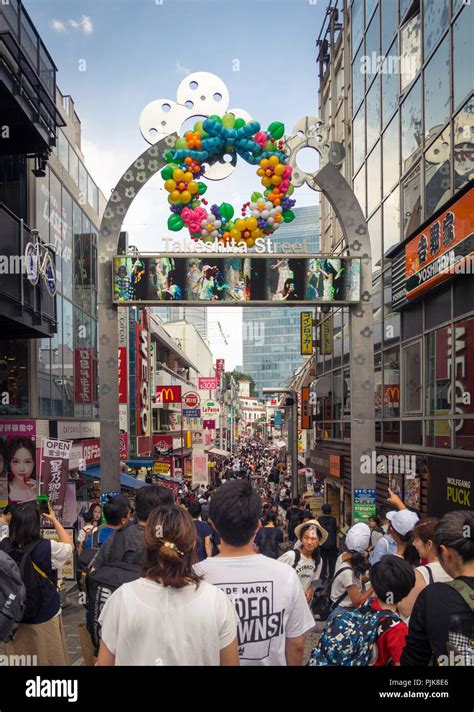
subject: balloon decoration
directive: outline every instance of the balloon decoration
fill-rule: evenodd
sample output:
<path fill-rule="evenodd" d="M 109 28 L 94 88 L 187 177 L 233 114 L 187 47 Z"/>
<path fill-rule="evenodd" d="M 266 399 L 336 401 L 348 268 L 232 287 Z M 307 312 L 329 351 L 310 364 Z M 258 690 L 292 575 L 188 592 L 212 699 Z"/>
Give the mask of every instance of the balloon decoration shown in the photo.
<path fill-rule="evenodd" d="M 270 235 L 284 222 L 291 222 L 295 217 L 292 209 L 296 201 L 290 198 L 295 188 L 291 183 L 292 168 L 289 164 L 289 157 L 283 146 L 284 125 L 280 122 L 272 122 L 266 131 L 262 131 L 259 122 L 237 118 L 230 112 L 221 117 L 214 115 L 203 121 L 197 121 L 192 131 L 177 139 L 173 149 L 166 154 L 168 164 L 161 172 L 172 213 L 168 221 L 168 228 L 174 232 L 186 228 L 192 239 L 207 242 L 217 240 L 225 244 L 233 239 L 238 242 L 243 240 L 250 249 L 258 238 Z M 228 203 L 210 205 L 204 197 L 207 187 L 200 179 L 204 174 L 205 164 L 221 159 L 229 154 L 233 159 L 239 156 L 250 164 L 257 166 L 257 174 L 261 180 L 263 192 L 254 192 L 249 201 L 242 205 L 240 218 L 234 217 L 234 207 Z"/>

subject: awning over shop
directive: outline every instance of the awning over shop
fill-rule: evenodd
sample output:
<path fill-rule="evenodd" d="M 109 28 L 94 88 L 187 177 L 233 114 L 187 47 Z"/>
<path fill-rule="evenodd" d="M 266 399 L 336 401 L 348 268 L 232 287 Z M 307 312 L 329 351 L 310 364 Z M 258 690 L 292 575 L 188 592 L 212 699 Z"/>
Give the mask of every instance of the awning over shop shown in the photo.
<path fill-rule="evenodd" d="M 138 489 L 147 484 L 143 481 L 122 473 L 120 475 L 120 482 L 121 486 L 133 489 Z M 82 474 L 97 479 L 101 479 L 101 472 L 100 465 L 88 467 Z"/>
<path fill-rule="evenodd" d="M 145 458 L 136 458 L 138 459 L 134 459 L 126 461 L 125 464 L 129 467 L 133 468 L 146 467 L 152 467 L 154 462 L 154 460 L 153 459 Z"/>
<path fill-rule="evenodd" d="M 206 450 L 207 453 L 213 455 L 224 458 L 226 458 L 230 456 L 230 452 L 228 451 L 217 448 L 211 448 Z"/>
<path fill-rule="evenodd" d="M 190 448 L 181 448 L 177 449 L 173 449 L 173 457 L 186 457 L 192 455 L 192 449 Z"/>

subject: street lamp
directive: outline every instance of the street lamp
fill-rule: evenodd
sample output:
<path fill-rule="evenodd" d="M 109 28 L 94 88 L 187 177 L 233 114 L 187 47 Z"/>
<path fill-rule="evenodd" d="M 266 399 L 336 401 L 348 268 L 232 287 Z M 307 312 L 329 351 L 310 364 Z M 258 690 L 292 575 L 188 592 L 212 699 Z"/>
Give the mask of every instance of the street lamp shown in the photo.
<path fill-rule="evenodd" d="M 297 411 L 298 397 L 296 390 L 285 388 L 271 387 L 265 388 L 265 386 L 262 390 L 264 394 L 283 393 L 288 394 L 292 402 L 286 404 L 292 407 L 290 411 L 291 415 L 288 438 L 292 469 L 291 476 L 291 489 L 293 498 L 298 496 L 298 415 Z"/>

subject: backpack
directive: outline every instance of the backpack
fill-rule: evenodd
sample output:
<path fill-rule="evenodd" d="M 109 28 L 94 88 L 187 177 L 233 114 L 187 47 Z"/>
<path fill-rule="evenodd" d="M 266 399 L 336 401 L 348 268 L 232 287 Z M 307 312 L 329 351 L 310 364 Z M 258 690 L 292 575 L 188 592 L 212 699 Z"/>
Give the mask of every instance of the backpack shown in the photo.
<path fill-rule="evenodd" d="M 330 596 L 333 583 L 339 574 L 346 570 L 350 570 L 352 567 L 346 566 L 340 568 L 335 574 L 332 579 L 318 580 L 314 587 L 313 597 L 311 605 L 311 609 L 316 620 L 325 621 L 328 617 L 332 610 L 336 608 L 347 595 L 345 590 L 334 603 Z"/>
<path fill-rule="evenodd" d="M 326 541 L 322 544 L 320 544 L 320 551 L 327 551 L 332 550 L 337 548 L 337 523 L 335 518 L 331 515 L 322 515 L 317 519 L 321 525 L 328 533 L 328 537 Z"/>
<path fill-rule="evenodd" d="M 471 666 L 474 655 L 474 645 L 473 636 L 466 635 L 462 628 L 460 617 L 456 615 L 450 616 L 447 648 L 459 658 L 462 658 L 463 662 L 454 664 L 461 664 L 467 666 Z M 446 583 L 456 591 L 462 598 L 472 613 L 474 613 L 474 590 L 465 582 L 457 579 Z"/>
<path fill-rule="evenodd" d="M 19 568 L 12 558 L 5 551 L 0 550 L 0 642 L 7 642 L 11 640 L 19 624 L 23 618 L 25 608 L 26 594 L 26 590 L 22 580 Z"/>
<path fill-rule="evenodd" d="M 279 530 L 276 528 L 263 527 L 261 531 L 261 535 L 259 547 L 260 553 L 270 558 L 277 559 L 279 554 L 278 547 L 276 543 L 277 534 Z"/>
<path fill-rule="evenodd" d="M 39 566 L 32 560 L 31 555 L 38 545 L 45 540 L 41 539 L 29 543 L 22 548 L 13 548 L 9 539 L 2 542 L 2 548 L 18 566 L 22 580 L 26 590 L 26 596 L 24 614 L 21 623 L 31 623 L 37 618 L 43 606 L 44 594 L 44 587 L 48 582 L 57 591 L 57 586 Z"/>
<path fill-rule="evenodd" d="M 92 573 L 88 573 L 86 577 L 86 590 L 87 594 L 86 613 L 86 627 L 90 634 L 97 654 L 100 643 L 100 628 L 99 619 L 103 608 L 110 595 L 123 584 L 136 580 L 139 576 L 141 564 L 135 563 L 125 563 L 123 559 L 127 550 L 124 541 L 124 528 L 115 532 L 110 551 L 110 561 Z"/>
<path fill-rule="evenodd" d="M 381 611 L 374 610 L 369 604 L 357 609 L 346 611 L 334 617 L 324 630 L 317 647 L 312 651 L 308 666 L 368 666 L 371 660 L 373 647 L 376 643 L 379 625 L 382 619 L 389 618 L 400 622 L 399 616 L 393 612 L 385 610 Z"/>

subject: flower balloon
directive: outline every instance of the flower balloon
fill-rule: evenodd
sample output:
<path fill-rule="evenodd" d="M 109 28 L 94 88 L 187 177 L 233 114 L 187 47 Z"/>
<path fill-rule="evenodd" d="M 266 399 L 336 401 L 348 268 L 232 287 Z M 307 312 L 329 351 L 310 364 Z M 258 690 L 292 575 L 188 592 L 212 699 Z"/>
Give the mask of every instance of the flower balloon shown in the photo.
<path fill-rule="evenodd" d="M 194 240 L 227 242 L 232 239 L 245 242 L 251 248 L 257 238 L 270 235 L 284 222 L 291 222 L 296 217 L 291 209 L 296 201 L 290 198 L 294 190 L 291 180 L 292 170 L 283 142 L 284 126 L 281 122 L 272 122 L 266 131 L 262 131 L 259 123 L 255 121 L 246 122 L 229 113 L 221 117 L 215 115 L 203 121 L 196 122 L 192 131 L 187 131 L 184 136 L 177 139 L 175 145 L 165 156 L 169 163 L 161 172 L 170 205 L 171 215 L 168 221 L 168 228 L 174 232 L 186 228 Z M 255 165 L 263 187 L 263 193 L 253 192 L 250 200 L 240 207 L 240 219 L 234 219 L 235 209 L 228 203 L 214 204 L 208 209 L 208 201 L 203 197 L 208 187 L 198 179 L 204 175 L 204 163 L 212 163 L 229 154 L 233 157 L 238 155 L 251 165 Z"/>

